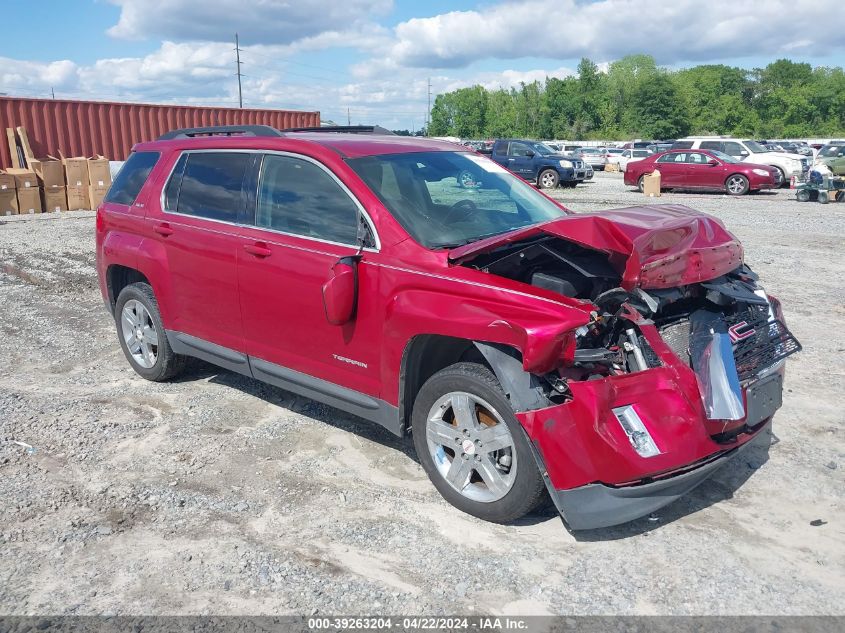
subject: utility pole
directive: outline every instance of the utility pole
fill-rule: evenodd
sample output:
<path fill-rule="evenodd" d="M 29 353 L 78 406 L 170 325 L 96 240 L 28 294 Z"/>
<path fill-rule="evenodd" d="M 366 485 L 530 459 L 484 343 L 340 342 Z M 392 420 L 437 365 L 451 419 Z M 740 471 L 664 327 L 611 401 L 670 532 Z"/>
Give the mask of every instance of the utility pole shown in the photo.
<path fill-rule="evenodd" d="M 242 88 L 241 77 L 242 79 L 241 67 L 241 63 L 239 55 L 240 52 L 238 35 L 239 34 L 235 33 L 235 41 L 236 63 L 237 72 L 236 73 L 238 80 L 239 108 L 243 108 Z"/>
<path fill-rule="evenodd" d="M 429 134 L 430 121 L 431 105 L 431 80 L 429 76 L 428 81 L 428 105 L 426 119 L 426 131 L 425 133 L 427 137 Z"/>
<path fill-rule="evenodd" d="M 350 109 L 348 106 L 347 111 L 347 125 L 350 126 L 351 126 L 351 120 Z"/>
<path fill-rule="evenodd" d="M 51 95 L 53 100 L 55 100 L 55 93 L 53 88 L 51 86 Z"/>

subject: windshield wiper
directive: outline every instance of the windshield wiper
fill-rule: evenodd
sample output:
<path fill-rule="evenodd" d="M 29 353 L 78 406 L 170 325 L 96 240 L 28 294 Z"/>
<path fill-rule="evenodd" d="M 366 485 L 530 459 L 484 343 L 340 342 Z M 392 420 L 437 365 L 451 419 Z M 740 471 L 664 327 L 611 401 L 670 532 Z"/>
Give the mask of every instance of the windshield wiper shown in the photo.
<path fill-rule="evenodd" d="M 483 240 L 488 238 L 507 234 L 527 227 L 531 224 L 512 228 L 505 231 L 497 231 L 468 238 L 454 242 L 444 243 L 438 243 L 431 246 L 431 248 L 454 248 Z"/>

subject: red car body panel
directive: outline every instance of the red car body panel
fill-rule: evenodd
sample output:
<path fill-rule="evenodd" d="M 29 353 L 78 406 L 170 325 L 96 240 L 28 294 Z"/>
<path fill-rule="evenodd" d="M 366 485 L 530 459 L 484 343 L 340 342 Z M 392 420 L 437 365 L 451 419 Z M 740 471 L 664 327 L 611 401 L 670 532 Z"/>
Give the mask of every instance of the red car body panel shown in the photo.
<path fill-rule="evenodd" d="M 726 181 L 731 175 L 738 174 L 743 176 L 748 180 L 749 190 L 754 191 L 778 187 L 774 167 L 749 163 L 728 163 L 707 150 L 696 150 L 671 150 L 653 155 L 629 164 L 624 174 L 625 185 L 636 186 L 643 175 L 658 171 L 661 175 L 661 188 L 697 189 L 708 190 L 724 190 Z M 716 165 L 672 162 L 659 162 L 662 157 L 690 153 L 701 154 L 716 162 Z M 763 170 L 767 175 L 755 174 L 755 170 Z"/>
<path fill-rule="evenodd" d="M 346 163 L 345 158 L 392 152 L 461 151 L 452 144 L 398 137 L 372 139 L 349 135 L 302 134 L 285 138 L 217 137 L 143 143 L 134 151 L 156 151 L 162 154 L 133 206 L 103 203 L 97 215 L 97 266 L 103 299 L 113 303 L 108 271 L 114 264 L 140 271 L 153 286 L 165 329 L 185 333 L 400 406 L 403 358 L 416 336 L 439 335 L 506 346 L 520 351 L 524 369 L 536 375 L 551 371 L 574 352 L 576 328 L 588 322 L 595 305 L 462 265 L 463 261 L 511 242 L 547 233 L 608 254 L 622 276 L 623 288 L 669 288 L 714 278 L 735 269 L 743 260 L 743 248 L 718 220 L 674 204 L 570 216 L 447 251 L 431 251 L 412 240 L 378 198 Z M 639 327 L 665 366 L 647 371 L 571 384 L 574 398 L 566 404 L 516 414 L 542 456 L 554 488 L 569 488 L 592 482 L 631 483 L 686 467 L 729 449 L 711 436 L 744 423 L 706 420 L 694 374 L 663 342 L 653 325 L 642 322 Z M 276 233 L 251 226 L 222 223 L 162 211 L 160 194 L 182 149 L 216 149 L 288 151 L 312 158 L 333 172 L 367 211 L 377 230 L 380 248 L 363 250 L 359 266 L 359 290 L 356 319 L 340 327 L 326 323 L 320 292 L 338 258 L 357 253 L 357 248 Z M 653 431 L 662 454 L 646 459 L 636 454 L 610 409 L 636 401 L 644 415 L 661 421 Z M 739 436 L 734 447 L 752 438 L 759 428 Z M 641 172 L 650 171 L 644 161 L 630 165 L 625 182 L 635 165 Z"/>

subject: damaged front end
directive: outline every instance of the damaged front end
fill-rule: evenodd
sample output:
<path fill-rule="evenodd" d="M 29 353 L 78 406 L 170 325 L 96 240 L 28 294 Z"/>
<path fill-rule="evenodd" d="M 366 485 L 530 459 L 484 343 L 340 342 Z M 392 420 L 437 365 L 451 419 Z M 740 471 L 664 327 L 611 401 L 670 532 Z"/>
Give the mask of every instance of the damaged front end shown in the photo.
<path fill-rule="evenodd" d="M 576 329 L 574 350 L 543 377 L 549 396 L 545 406 L 519 410 L 517 416 L 528 434 L 556 505 L 572 529 L 590 529 L 622 523 L 652 512 L 695 487 L 764 428 L 781 404 L 784 359 L 802 348 L 784 324 L 780 304 L 759 286 L 757 277 L 741 260 L 741 248 L 725 242 L 713 245 L 718 261 L 706 259 L 706 244 L 657 252 L 642 248 L 643 240 L 666 247 L 657 231 L 632 232 L 623 224 L 613 248 L 600 249 L 586 244 L 592 238 L 564 239 L 564 226 L 464 258 L 463 265 L 535 286 L 542 292 L 569 297 L 592 307 L 589 322 Z M 682 235 L 688 245 L 700 237 L 675 226 L 670 237 Z M 639 261 L 639 269 L 630 267 L 632 257 Z"/>

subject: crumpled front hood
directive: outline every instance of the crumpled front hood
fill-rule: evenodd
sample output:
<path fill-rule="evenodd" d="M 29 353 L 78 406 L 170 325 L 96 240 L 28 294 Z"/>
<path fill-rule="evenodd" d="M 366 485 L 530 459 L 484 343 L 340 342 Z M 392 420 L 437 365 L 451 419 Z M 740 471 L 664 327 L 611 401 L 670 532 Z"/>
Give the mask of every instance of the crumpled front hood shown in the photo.
<path fill-rule="evenodd" d="M 451 249 L 448 259 L 453 262 L 465 262 L 482 253 L 486 253 L 508 244 L 547 235 L 554 236 L 606 253 L 622 277 L 621 286 L 629 290 L 637 286 L 644 288 L 668 288 L 709 280 L 727 273 L 743 263 L 743 249 L 739 242 L 718 219 L 681 205 L 652 205 L 573 215 Z"/>

